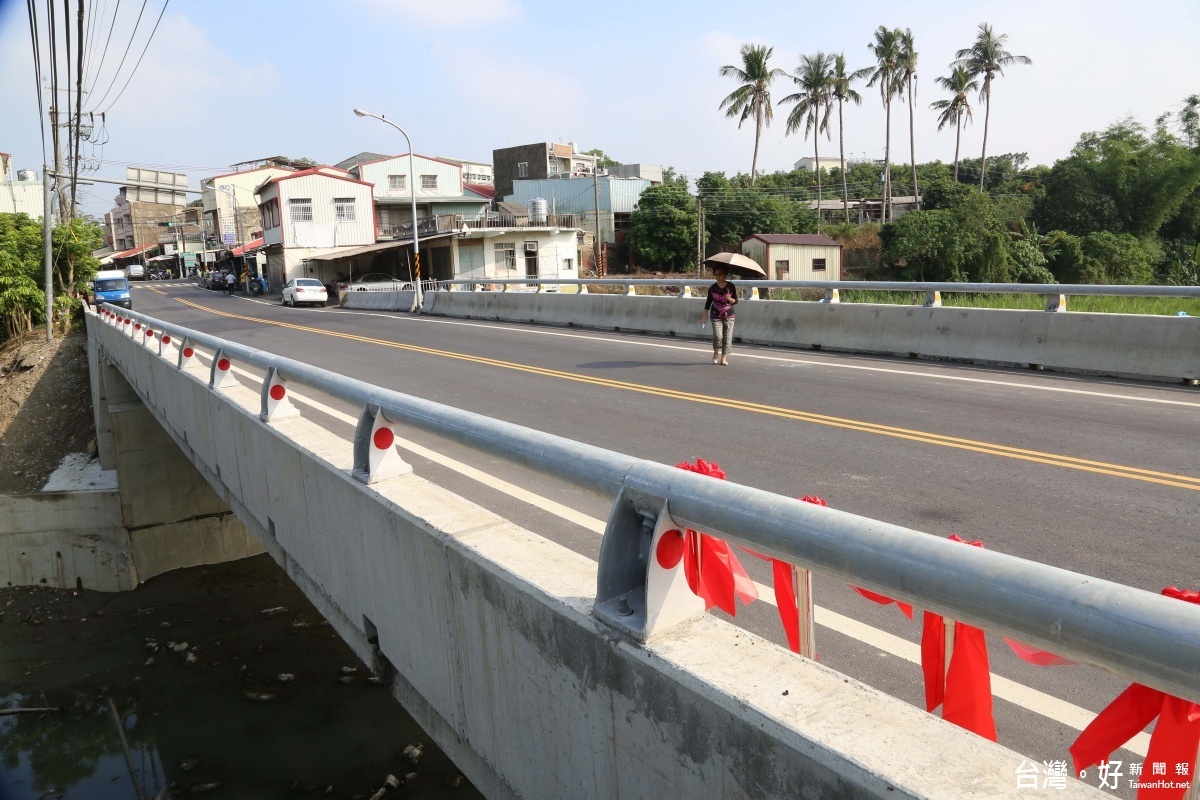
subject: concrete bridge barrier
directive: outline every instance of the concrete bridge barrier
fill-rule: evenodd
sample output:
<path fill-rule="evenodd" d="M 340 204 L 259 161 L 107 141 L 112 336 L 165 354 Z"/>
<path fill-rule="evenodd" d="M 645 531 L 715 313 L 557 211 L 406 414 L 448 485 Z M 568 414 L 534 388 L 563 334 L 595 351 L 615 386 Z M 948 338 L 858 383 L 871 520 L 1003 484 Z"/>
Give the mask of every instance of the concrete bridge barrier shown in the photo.
<path fill-rule="evenodd" d="M 1009 366 L 1034 366 L 1057 371 L 1172 382 L 1200 380 L 1200 318 L 989 309 L 761 300 L 739 303 L 737 313 L 736 341 L 775 346 L 912 357 Z M 454 291 L 426 293 L 424 311 L 432 315 L 639 332 L 699 339 L 708 337 L 699 327 L 702 299 L 624 295 Z"/>
<path fill-rule="evenodd" d="M 693 798 L 990 798 L 1015 794 L 1020 756 L 710 615 L 701 615 L 643 643 L 620 635 L 594 612 L 598 580 L 596 563 L 403 470 L 363 476 L 352 444 L 280 405 L 290 392 L 286 364 L 260 388 L 230 380 L 233 352 L 217 351 L 209 368 L 169 347 L 161 352 L 112 325 L 89 316 L 89 331 L 102 358 L 118 370 L 164 432 L 252 533 L 484 794 L 496 798 L 688 797 Z M 390 448 L 389 422 L 367 405 L 362 447 Z M 1104 797 L 1101 791 L 1071 780 L 1064 789 L 1024 790 L 1020 796 Z"/>

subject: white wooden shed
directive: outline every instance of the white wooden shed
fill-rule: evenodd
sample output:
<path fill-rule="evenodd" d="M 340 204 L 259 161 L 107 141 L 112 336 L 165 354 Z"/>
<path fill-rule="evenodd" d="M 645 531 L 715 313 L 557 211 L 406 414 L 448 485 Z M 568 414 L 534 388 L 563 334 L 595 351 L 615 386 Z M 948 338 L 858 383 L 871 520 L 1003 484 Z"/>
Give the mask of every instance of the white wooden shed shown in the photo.
<path fill-rule="evenodd" d="M 830 238 L 819 234 L 754 234 L 741 241 L 741 252 L 763 267 L 769 279 L 778 280 L 831 281 L 841 280 L 842 268 L 842 245 Z"/>

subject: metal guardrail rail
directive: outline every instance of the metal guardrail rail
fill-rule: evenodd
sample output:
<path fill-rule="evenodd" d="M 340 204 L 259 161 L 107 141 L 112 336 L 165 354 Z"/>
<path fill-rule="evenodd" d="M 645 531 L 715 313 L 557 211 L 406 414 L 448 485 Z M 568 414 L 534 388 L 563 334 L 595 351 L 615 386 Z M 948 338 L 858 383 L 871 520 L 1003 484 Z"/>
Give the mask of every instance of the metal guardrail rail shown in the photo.
<path fill-rule="evenodd" d="M 988 294 L 1018 294 L 1084 296 L 1187 297 L 1200 299 L 1200 287 L 1141 285 L 1041 284 L 867 281 L 824 281 L 756 280 L 736 278 L 736 285 L 750 288 L 836 290 L 870 290 L 913 293 L 934 292 Z M 439 282 L 445 286 L 522 285 L 602 285 L 626 287 L 706 287 L 712 284 L 712 279 L 623 279 L 601 278 L 565 279 L 555 278 L 488 278 L 480 280 L 451 280 Z"/>
<path fill-rule="evenodd" d="M 629 582 L 628 570 L 647 572 L 646 554 L 610 544 L 631 539 L 612 535 L 631 508 L 642 515 L 641 534 L 655 512 L 647 513 L 645 500 L 661 499 L 674 521 L 776 558 L 886 595 L 1193 701 L 1200 702 L 1200 606 L 1123 585 L 993 551 L 968 546 L 935 536 L 730 482 L 718 480 L 414 397 L 105 303 L 105 321 L 146 346 L 183 369 L 197 345 L 213 352 L 209 386 L 220 386 L 234 360 L 267 371 L 261 388 L 264 425 L 269 421 L 274 386 L 296 383 L 363 409 L 355 436 L 355 475 L 371 483 L 367 449 L 381 421 L 409 425 L 616 500 L 601 553 L 596 614 L 599 619 L 606 582 Z"/>

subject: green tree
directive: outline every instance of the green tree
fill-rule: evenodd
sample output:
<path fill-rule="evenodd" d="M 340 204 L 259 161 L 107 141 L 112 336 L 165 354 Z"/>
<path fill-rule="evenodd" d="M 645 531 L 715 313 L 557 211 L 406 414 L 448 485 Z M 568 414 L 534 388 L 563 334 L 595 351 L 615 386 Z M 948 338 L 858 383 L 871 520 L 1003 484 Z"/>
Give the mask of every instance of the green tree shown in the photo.
<path fill-rule="evenodd" d="M 35 323 L 44 320 L 45 296 L 39 280 L 42 269 L 43 247 L 41 223 L 23 214 L 0 214 L 0 317 L 3 321 L 5 338 L 23 335 L 31 331 Z"/>
<path fill-rule="evenodd" d="M 1154 275 L 1154 267 L 1144 248 L 1137 238 L 1129 234 L 1115 234 L 1108 231 L 1096 231 L 1084 236 L 1080 242 L 1083 259 L 1080 278 L 1083 283 L 1140 285 L 1152 283 Z"/>
<path fill-rule="evenodd" d="M 812 55 L 803 55 L 792 79 L 800 91 L 782 99 L 779 104 L 790 103 L 796 104 L 787 118 L 786 134 L 794 133 L 803 125 L 806 137 L 811 132 L 814 138 L 815 169 L 817 185 L 817 214 L 819 231 L 822 199 L 821 170 L 819 152 L 819 139 L 822 132 L 829 138 L 829 121 L 832 104 L 833 58 L 822 51 Z"/>
<path fill-rule="evenodd" d="M 953 123 L 956 128 L 956 144 L 953 180 L 958 183 L 962 125 L 964 120 L 969 123 L 973 120 L 973 114 L 968 95 L 978 89 L 978 83 L 962 66 L 954 66 L 950 76 L 940 76 L 935 79 L 936 84 L 951 93 L 951 98 L 935 101 L 930 107 L 941 112 L 938 118 L 938 130 L 940 131 L 947 125 Z"/>
<path fill-rule="evenodd" d="M 899 41 L 901 50 L 898 65 L 898 79 L 906 86 L 910 120 L 910 159 L 912 171 L 913 187 L 913 194 L 917 208 L 920 209 L 920 194 L 918 186 L 917 164 L 915 156 L 915 125 L 914 84 L 917 74 L 918 53 L 915 49 L 915 39 L 911 29 L 906 28 L 899 36 Z"/>
<path fill-rule="evenodd" d="M 1200 147 L 1200 94 L 1194 94 L 1187 97 L 1184 101 L 1183 106 L 1178 115 L 1178 121 L 1184 140 L 1189 147 Z"/>
<path fill-rule="evenodd" d="M 983 177 L 986 173 L 987 157 L 987 141 L 990 119 L 990 106 L 992 91 L 992 83 L 997 75 L 1003 75 L 1004 68 L 1016 64 L 1032 64 L 1032 60 L 1026 56 L 1013 54 L 1004 48 L 1008 38 L 1007 34 L 996 34 L 988 23 L 980 23 L 976 39 L 970 48 L 959 50 L 956 55 L 957 65 L 964 67 L 972 77 L 983 77 L 983 82 L 979 97 L 985 102 L 985 123 L 981 159 L 980 192 L 984 191 Z"/>
<path fill-rule="evenodd" d="M 676 183 L 665 183 L 661 185 L 648 187 L 642 194 L 637 206 L 631 215 L 630 226 L 626 240 L 632 252 L 641 264 L 659 270 L 689 270 L 693 267 L 697 243 L 697 218 L 695 200 L 684 188 Z"/>
<path fill-rule="evenodd" d="M 597 148 L 591 150 L 583 151 L 583 154 L 597 156 L 596 164 L 597 168 L 604 169 L 620 165 L 622 163 L 607 155 L 602 149 Z"/>
<path fill-rule="evenodd" d="M 859 106 L 862 100 L 861 95 L 853 88 L 853 84 L 869 75 L 871 71 L 867 68 L 851 72 L 847 71 L 847 64 L 844 54 L 838 53 L 833 60 L 830 95 L 838 102 L 839 147 L 843 205 L 845 220 L 848 224 L 850 220 L 848 205 L 848 186 L 846 172 L 844 137 L 843 104 L 849 102 Z"/>
<path fill-rule="evenodd" d="M 741 85 L 721 102 L 719 108 L 725 110 L 728 118 L 738 117 L 740 128 L 747 119 L 753 117 L 755 121 L 755 143 L 751 174 L 751 184 L 753 186 L 757 171 L 757 160 L 762 130 L 764 123 L 769 127 L 773 114 L 770 92 L 770 85 L 775 78 L 786 74 L 785 70 L 769 68 L 769 62 L 774 48 L 760 45 L 743 44 L 740 51 L 743 66 L 727 65 L 720 68 L 719 73 L 721 77 L 731 77 Z"/>
<path fill-rule="evenodd" d="M 883 199 L 883 222 L 891 221 L 890 207 L 891 187 L 891 160 L 890 156 L 891 110 L 892 99 L 902 91 L 902 85 L 897 76 L 902 55 L 901 32 L 897 29 L 889 29 L 882 25 L 874 32 L 874 41 L 867 47 L 877 61 L 868 81 L 868 87 L 878 85 L 886 115 L 885 152 Z"/>

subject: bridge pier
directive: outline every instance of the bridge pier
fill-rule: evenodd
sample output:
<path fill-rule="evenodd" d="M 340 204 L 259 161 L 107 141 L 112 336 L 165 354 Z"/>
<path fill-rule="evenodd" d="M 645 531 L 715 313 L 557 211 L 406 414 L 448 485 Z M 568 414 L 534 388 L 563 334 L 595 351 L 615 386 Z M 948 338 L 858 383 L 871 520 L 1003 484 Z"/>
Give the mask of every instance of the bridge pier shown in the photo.
<path fill-rule="evenodd" d="M 128 535 L 124 545 L 133 585 L 172 569 L 229 561 L 259 554 L 265 551 L 160 424 L 122 374 L 101 356 L 97 337 L 89 336 L 88 351 L 98 456 L 103 469 L 117 472 L 120 520 Z M 98 323 L 89 316 L 88 325 Z"/>

